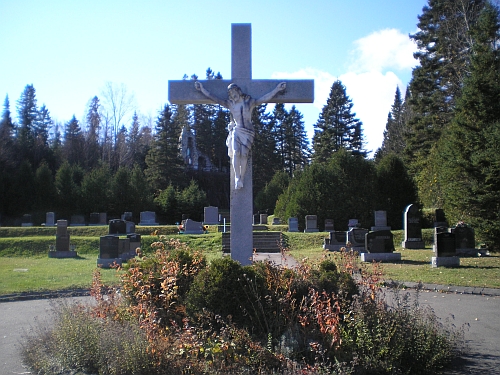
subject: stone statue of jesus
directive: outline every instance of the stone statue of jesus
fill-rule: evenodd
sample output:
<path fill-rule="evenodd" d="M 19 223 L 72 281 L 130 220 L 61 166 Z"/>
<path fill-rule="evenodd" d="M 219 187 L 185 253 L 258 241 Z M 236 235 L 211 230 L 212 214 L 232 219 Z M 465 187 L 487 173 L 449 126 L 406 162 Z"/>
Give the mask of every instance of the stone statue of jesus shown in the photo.
<path fill-rule="evenodd" d="M 222 99 L 216 96 L 205 89 L 200 81 L 195 81 L 195 88 L 203 93 L 206 97 L 219 104 L 229 109 L 231 114 L 231 121 L 228 127 L 229 133 L 226 142 L 228 149 L 228 154 L 231 159 L 231 163 L 234 170 L 235 178 L 235 189 L 239 189 L 243 187 L 243 179 L 246 170 L 249 153 L 253 143 L 255 131 L 251 119 L 253 109 L 257 106 L 267 102 L 280 92 L 286 90 L 286 82 L 282 82 L 277 85 L 275 89 L 259 98 L 255 99 L 241 91 L 240 87 L 233 83 L 228 86 L 228 99 Z"/>

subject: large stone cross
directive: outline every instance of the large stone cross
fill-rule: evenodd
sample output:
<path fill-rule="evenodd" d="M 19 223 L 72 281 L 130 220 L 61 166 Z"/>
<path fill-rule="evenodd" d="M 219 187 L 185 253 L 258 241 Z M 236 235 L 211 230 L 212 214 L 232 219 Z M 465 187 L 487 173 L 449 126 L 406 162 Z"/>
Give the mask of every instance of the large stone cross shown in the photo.
<path fill-rule="evenodd" d="M 233 83 L 240 87 L 242 92 L 256 99 L 260 98 L 274 90 L 282 80 L 252 80 L 251 50 L 251 24 L 232 24 L 231 80 L 207 80 L 201 81 L 203 86 L 207 91 L 220 98 L 228 98 L 228 85 Z M 231 167 L 230 223 L 230 241 L 231 257 L 244 265 L 251 264 L 253 252 L 253 236 L 252 229 L 253 207 L 252 174 L 252 160 L 250 152 L 248 158 L 246 171 L 243 177 L 243 188 L 235 188 L 235 173 Z M 286 80 L 286 90 L 265 101 L 272 103 L 312 103 L 314 99 L 314 80 Z M 169 81 L 169 101 L 173 104 L 213 104 L 214 102 L 196 88 L 193 80 L 182 80 L 178 81 Z"/>

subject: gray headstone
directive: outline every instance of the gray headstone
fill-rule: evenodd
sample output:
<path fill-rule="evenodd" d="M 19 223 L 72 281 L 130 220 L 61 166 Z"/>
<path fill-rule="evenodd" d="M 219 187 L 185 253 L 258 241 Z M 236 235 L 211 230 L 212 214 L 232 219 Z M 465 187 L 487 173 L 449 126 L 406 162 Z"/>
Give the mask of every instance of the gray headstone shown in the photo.
<path fill-rule="evenodd" d="M 105 236 L 100 237 L 99 259 L 119 259 L 119 240 L 120 240 L 118 236 L 110 235 Z"/>
<path fill-rule="evenodd" d="M 188 219 L 184 221 L 184 234 L 203 234 L 204 232 L 203 226 L 201 222 L 197 222 L 190 219 Z"/>
<path fill-rule="evenodd" d="M 130 250 L 131 258 L 135 256 L 136 254 L 136 250 L 137 248 L 141 248 L 141 236 L 140 234 L 132 233 L 131 234 L 127 234 L 127 238 L 129 239 L 130 243 Z"/>
<path fill-rule="evenodd" d="M 365 235 L 365 249 L 370 253 L 391 253 L 395 251 L 392 231 L 387 230 L 378 231 L 370 232 Z"/>
<path fill-rule="evenodd" d="M 124 214 L 122 214 L 121 219 L 127 221 L 132 221 L 133 216 L 132 212 L 124 212 Z"/>
<path fill-rule="evenodd" d="M 444 210 L 442 209 L 436 209 L 435 212 L 435 218 L 434 227 L 448 227 L 448 224 L 446 219 Z"/>
<path fill-rule="evenodd" d="M 68 225 L 68 221 L 66 220 L 57 220 L 56 229 L 56 236 L 64 236 L 68 235 L 67 229 Z"/>
<path fill-rule="evenodd" d="M 71 218 L 70 222 L 70 226 L 85 226 L 85 219 L 83 215 L 72 215 Z"/>
<path fill-rule="evenodd" d="M 436 230 L 434 238 L 435 253 L 437 257 L 451 257 L 456 256 L 455 234 L 450 232 L 437 232 Z"/>
<path fill-rule="evenodd" d="M 417 205 L 411 204 L 406 207 L 404 214 L 404 239 L 402 243 L 402 248 L 413 249 L 422 249 L 426 247 L 422 239 L 422 230 L 420 222 L 420 215 Z"/>
<path fill-rule="evenodd" d="M 349 230 L 353 228 L 355 228 L 359 227 L 359 223 L 357 219 L 349 219 L 348 224 L 348 226 Z"/>
<path fill-rule="evenodd" d="M 100 224 L 99 222 L 100 218 L 100 214 L 96 212 L 92 212 L 94 213 L 90 213 L 89 220 L 89 225 L 91 226 L 95 226 Z"/>
<path fill-rule="evenodd" d="M 128 234 L 135 233 L 135 223 L 131 221 L 125 221 L 125 233 Z"/>
<path fill-rule="evenodd" d="M 334 220 L 332 219 L 325 219 L 325 226 L 324 231 L 327 232 L 331 232 L 335 231 L 334 226 Z"/>
<path fill-rule="evenodd" d="M 65 220 L 58 220 L 57 222 L 56 235 L 56 251 L 69 251 L 70 249 L 70 235 L 68 234 L 67 227 L 67 221 Z"/>
<path fill-rule="evenodd" d="M 107 219 L 107 213 L 103 212 L 105 213 L 99 213 L 99 224 L 102 225 L 106 225 L 108 224 Z"/>
<path fill-rule="evenodd" d="M 21 226 L 24 227 L 29 227 L 33 226 L 32 217 L 30 214 L 24 214 L 22 218 Z"/>
<path fill-rule="evenodd" d="M 108 234 L 113 235 L 118 235 L 122 234 L 123 235 L 127 234 L 127 226 L 125 221 L 120 219 L 114 219 L 109 221 L 109 223 Z"/>
<path fill-rule="evenodd" d="M 159 224 L 156 221 L 156 216 L 155 212 L 151 211 L 145 211 L 140 213 L 140 221 L 139 225 L 144 226 L 154 226 Z"/>
<path fill-rule="evenodd" d="M 53 212 L 47 212 L 46 215 L 45 226 L 54 226 L 56 224 L 55 221 L 55 213 Z"/>
<path fill-rule="evenodd" d="M 253 225 L 260 225 L 260 214 L 254 214 L 253 217 Z"/>
<path fill-rule="evenodd" d="M 218 207 L 212 206 L 207 206 L 209 207 L 204 207 L 204 219 L 203 223 L 207 225 L 215 225 L 219 224 L 219 218 Z"/>
<path fill-rule="evenodd" d="M 298 218 L 292 217 L 288 219 L 288 231 L 291 232 L 297 232 L 299 231 L 298 224 Z"/>
<path fill-rule="evenodd" d="M 272 225 L 280 225 L 281 223 L 281 222 L 280 218 L 274 217 L 272 221 Z"/>
<path fill-rule="evenodd" d="M 317 221 L 317 215 L 306 215 L 305 218 L 305 229 L 304 231 L 305 233 L 310 232 L 317 232 L 319 231 Z"/>
<path fill-rule="evenodd" d="M 340 251 L 341 249 L 346 247 L 347 239 L 347 232 L 345 231 L 333 231 L 329 233 L 329 237 L 325 239 L 325 241 L 323 247 L 325 250 L 336 251 Z"/>
<path fill-rule="evenodd" d="M 452 231 L 455 235 L 456 249 L 456 253 L 460 255 L 476 255 L 477 253 L 475 241 L 475 232 L 473 228 L 465 226 L 458 226 L 454 228 L 453 227 Z"/>
<path fill-rule="evenodd" d="M 365 245 L 365 235 L 369 232 L 367 229 L 359 228 L 353 228 L 347 232 L 347 242 L 351 243 L 351 248 L 356 251 L 362 252 L 366 252 Z"/>
<path fill-rule="evenodd" d="M 68 224 L 67 220 L 58 220 L 56 230 L 56 243 L 55 247 L 51 246 L 48 254 L 49 258 L 72 258 L 77 257 L 77 253 L 74 249 L 74 246 L 70 246 L 70 236 L 68 232 Z"/>
<path fill-rule="evenodd" d="M 260 224 L 262 225 L 266 225 L 268 224 L 267 219 L 268 219 L 268 215 L 266 214 L 260 214 Z"/>
<path fill-rule="evenodd" d="M 127 236 L 127 238 L 119 238 L 118 247 L 119 258 L 124 261 L 126 261 L 133 257 L 130 251 L 130 240 Z"/>
<path fill-rule="evenodd" d="M 374 211 L 375 220 L 375 224 L 371 229 L 372 231 L 391 230 L 391 227 L 387 226 L 387 212 L 385 211 L 380 210 L 378 211 Z"/>

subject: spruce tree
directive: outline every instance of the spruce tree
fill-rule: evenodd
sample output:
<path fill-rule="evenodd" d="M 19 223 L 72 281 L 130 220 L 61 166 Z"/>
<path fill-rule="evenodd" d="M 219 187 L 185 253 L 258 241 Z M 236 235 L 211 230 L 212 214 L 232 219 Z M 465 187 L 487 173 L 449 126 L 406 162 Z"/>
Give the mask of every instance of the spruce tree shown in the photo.
<path fill-rule="evenodd" d="M 255 136 L 252 148 L 253 174 L 253 189 L 254 197 L 259 193 L 272 178 L 275 172 L 280 169 L 279 156 L 277 150 L 277 140 L 275 134 L 275 128 L 276 124 L 272 117 L 266 111 L 267 105 L 263 104 L 253 109 L 252 122 L 254 126 Z"/>
<path fill-rule="evenodd" d="M 308 163 L 309 152 L 307 135 L 304 127 L 303 116 L 293 105 L 287 116 L 286 126 L 284 151 L 285 151 L 284 169 L 291 178 L 296 170 L 302 170 Z"/>
<path fill-rule="evenodd" d="M 17 142 L 19 149 L 19 156 L 20 160 L 26 160 L 31 164 L 33 164 L 33 153 L 35 142 L 35 124 L 38 114 L 36 94 L 36 90 L 32 84 L 26 86 L 17 103 L 18 117 Z"/>
<path fill-rule="evenodd" d="M 500 249 L 500 216 L 498 208 L 500 203 L 500 57 L 499 43 L 500 37 L 499 10 L 488 4 L 482 12 L 479 20 L 471 32 L 473 45 L 469 76 L 465 79 L 462 95 L 458 100 L 454 118 L 448 133 L 440 143 L 438 164 L 440 168 L 437 181 L 442 185 L 445 205 L 448 215 L 456 221 L 463 220 L 472 224 L 488 244 L 495 249 Z"/>
<path fill-rule="evenodd" d="M 78 165 L 82 166 L 84 163 L 83 151 L 84 147 L 84 139 L 83 134 L 80 127 L 79 122 L 73 114 L 72 119 L 67 123 L 65 127 L 64 140 L 64 144 L 63 146 L 66 159 L 71 165 Z"/>
<path fill-rule="evenodd" d="M 418 27 L 419 31 L 409 37 L 417 44 L 418 50 L 413 56 L 419 61 L 420 65 L 414 69 L 410 83 L 412 115 L 407 136 L 405 154 L 413 173 L 416 174 L 425 168 L 430 151 L 452 119 L 456 100 L 460 94 L 464 79 L 469 69 L 471 45 L 470 29 L 476 22 L 480 11 L 484 6 L 485 0 L 429 0 L 428 5 L 423 8 L 423 12 L 419 17 Z"/>
<path fill-rule="evenodd" d="M 179 138 L 182 127 L 187 123 L 186 110 L 184 106 L 176 106 L 174 114 L 169 106 L 165 105 L 163 109 L 160 113 L 156 122 L 154 140 L 146 158 L 147 167 L 145 171 L 146 177 L 154 190 L 163 190 L 171 183 L 179 184 L 181 181 L 181 177 L 183 166 L 179 151 Z"/>
<path fill-rule="evenodd" d="M 356 118 L 356 114 L 352 112 L 353 103 L 346 93 L 345 86 L 338 80 L 333 83 L 327 103 L 323 108 L 318 120 L 314 127 L 315 129 L 313 139 L 313 159 L 317 161 L 323 162 L 327 161 L 334 152 L 343 149 L 360 154 L 367 154 L 363 149 L 363 143 L 362 124 L 360 120 Z"/>
<path fill-rule="evenodd" d="M 34 123 L 33 129 L 34 137 L 34 148 L 33 152 L 34 156 L 34 167 L 38 168 L 42 160 L 52 161 L 52 155 L 49 145 L 49 134 L 54 124 L 49 111 L 44 104 L 38 111 L 36 119 Z"/>
<path fill-rule="evenodd" d="M 95 96 L 91 99 L 86 116 L 87 130 L 85 136 L 84 154 L 85 156 L 85 168 L 89 171 L 98 165 L 100 158 L 99 133 L 101 124 L 100 107 L 99 97 Z"/>
<path fill-rule="evenodd" d="M 386 129 L 384 131 L 384 136 L 381 148 L 377 152 L 377 158 L 380 158 L 391 153 L 399 157 L 403 155 L 405 144 L 405 125 L 406 127 L 405 118 L 405 108 L 399 87 L 397 87 L 394 99 L 394 102 L 389 113 L 386 125 Z"/>
<path fill-rule="evenodd" d="M 7 95 L 4 101 L 4 106 L 1 118 L 0 119 L 0 164 L 1 172 L 5 172 L 4 168 L 10 165 L 11 167 L 15 165 L 14 139 L 15 126 L 12 120 L 11 116 L 10 107 L 10 103 Z"/>

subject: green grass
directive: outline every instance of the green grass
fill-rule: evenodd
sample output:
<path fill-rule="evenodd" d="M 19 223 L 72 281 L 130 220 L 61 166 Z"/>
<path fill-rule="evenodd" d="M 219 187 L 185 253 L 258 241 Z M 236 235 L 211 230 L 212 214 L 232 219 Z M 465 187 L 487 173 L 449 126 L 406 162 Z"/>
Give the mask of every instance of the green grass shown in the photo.
<path fill-rule="evenodd" d="M 430 264 L 433 254 L 433 250 L 405 250 L 400 248 L 396 250 L 402 254 L 402 261 L 397 263 L 387 263 L 383 265 L 384 275 L 387 280 L 407 281 L 437 284 L 479 287 L 500 288 L 500 254 L 494 254 L 488 257 L 460 258 L 460 267 L 456 268 L 431 268 Z"/>
<path fill-rule="evenodd" d="M 0 295 L 32 291 L 60 290 L 74 288 L 90 288 L 92 280 L 92 272 L 96 266 L 99 244 L 99 236 L 107 234 L 107 227 L 71 227 L 71 243 L 75 245 L 79 257 L 75 259 L 60 259 L 48 258 L 47 253 L 50 245 L 55 244 L 55 228 L 0 228 Z M 460 268 L 431 268 L 430 264 L 432 240 L 432 230 L 424 230 L 422 234 L 427 250 L 405 250 L 398 246 L 402 239 L 402 231 L 394 231 L 396 250 L 402 254 L 402 261 L 397 263 L 387 263 L 383 265 L 386 280 L 396 280 L 402 282 L 417 282 L 450 285 L 500 288 L 500 254 L 481 258 L 462 258 Z M 150 252 L 150 244 L 159 237 L 149 235 L 152 231 L 187 242 L 192 249 L 202 249 L 209 261 L 221 256 L 221 233 L 213 232 L 203 235 L 175 235 L 176 227 L 142 227 L 142 246 L 145 253 Z M 322 250 L 323 241 L 327 234 L 323 232 L 315 233 L 288 233 L 284 233 L 287 246 L 292 256 L 299 261 L 306 259 L 314 261 L 329 253 Z M 103 278 L 106 285 L 115 284 L 119 281 L 114 270 L 103 270 Z"/>
<path fill-rule="evenodd" d="M 0 273 L 1 277 L 0 288 L 0 295 L 24 292 L 32 292 L 61 290 L 77 288 L 89 288 L 92 283 L 92 275 L 93 271 L 96 267 L 97 256 L 92 254 L 86 254 L 74 259 L 56 259 L 45 256 L 17 257 L 3 257 L 0 262 Z M 112 269 L 102 270 L 102 279 L 106 285 L 116 285 L 120 282 L 116 270 Z"/>

